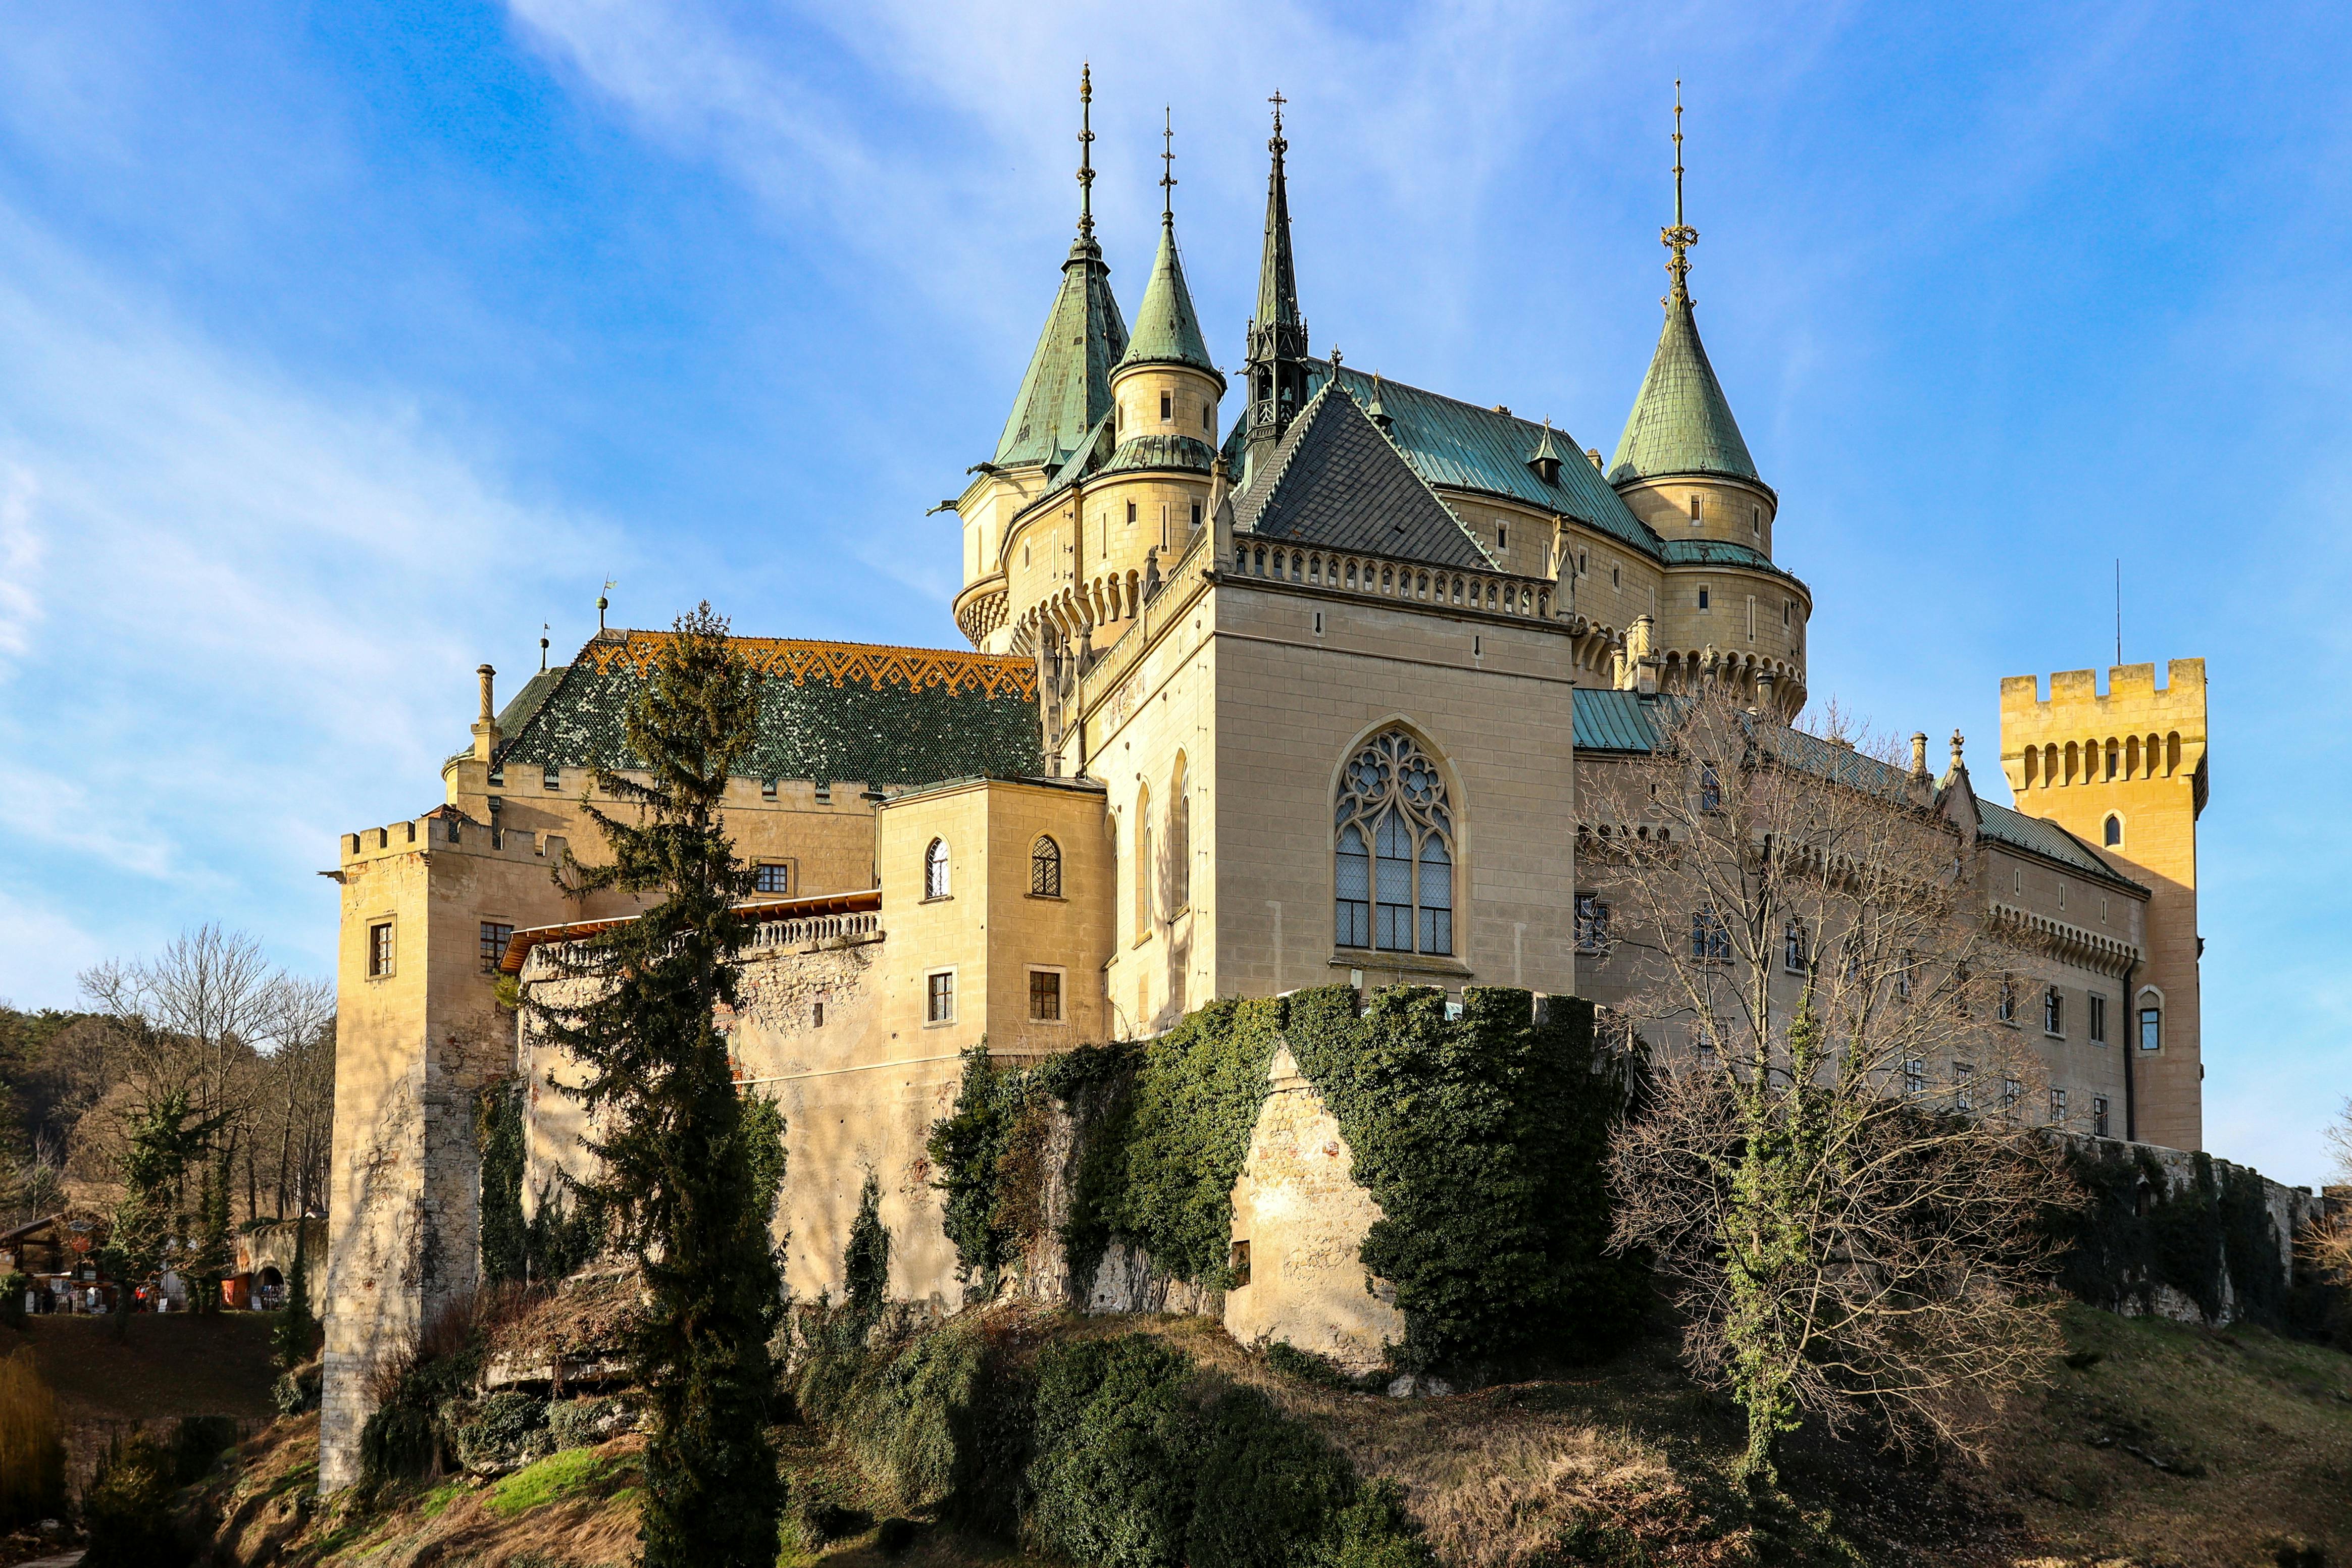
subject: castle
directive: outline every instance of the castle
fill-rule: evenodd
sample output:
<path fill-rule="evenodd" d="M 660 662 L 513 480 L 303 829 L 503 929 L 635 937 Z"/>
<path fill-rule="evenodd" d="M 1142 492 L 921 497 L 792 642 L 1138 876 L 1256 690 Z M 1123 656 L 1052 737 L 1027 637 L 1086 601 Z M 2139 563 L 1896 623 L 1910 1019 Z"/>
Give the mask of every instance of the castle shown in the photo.
<path fill-rule="evenodd" d="M 998 443 L 959 497 L 964 582 L 952 612 L 971 652 L 740 637 L 763 683 L 760 736 L 725 803 L 738 852 L 759 868 L 759 927 L 729 1036 L 744 1082 L 779 1098 L 789 1120 L 789 1285 L 803 1300 L 830 1286 L 866 1176 L 882 1186 L 894 1296 L 951 1309 L 961 1295 L 923 1147 L 972 1047 L 1013 1061 L 1158 1030 L 1209 999 L 1328 984 L 1508 987 L 1615 999 L 1603 897 L 1578 882 L 1579 799 L 1600 769 L 1643 751 L 1659 700 L 1710 682 L 1782 718 L 1805 707 L 1811 591 L 1774 558 L 1778 500 L 1743 440 L 1696 325 L 1679 159 L 1664 331 L 1612 459 L 1553 429 L 1316 357 L 1298 297 L 1277 104 L 1257 299 L 1236 387 L 1207 351 L 1168 204 L 1131 332 L 1091 216 L 1090 130 L 1081 129 L 1080 214 L 1052 306 Z M 593 769 L 631 769 L 621 722 L 662 634 L 607 630 L 499 704 L 485 665 L 471 745 L 444 764 L 441 802 L 414 819 L 345 835 L 341 854 L 340 1031 L 321 1485 L 353 1480 L 370 1370 L 478 1279 L 476 1092 L 516 1074 L 528 1082 L 530 1192 L 582 1158 L 576 1107 L 550 1086 L 568 1071 L 498 998 L 502 974 L 538 983 L 536 950 L 635 913 L 617 894 L 567 897 L 549 875 L 567 848 L 593 859 Z M 2000 755 L 2016 809 L 1977 798 L 1959 748 L 1936 779 L 1916 737 L 1912 777 L 1978 857 L 1976 883 L 2021 943 L 2018 1025 L 2044 1049 L 2054 1124 L 2190 1150 L 2201 1142 L 2195 824 L 2207 793 L 2202 661 L 2114 669 L 2103 696 L 2089 671 L 2003 682 Z M 1376 1343 L 1386 1325 L 1341 1240 L 1366 1200 L 1326 1172 L 1303 1208 L 1253 1175 L 1235 1223 L 1259 1227 L 1255 1293 L 1225 1314 L 1256 1333 L 1314 1318 L 1328 1334 Z M 1259 1130 L 1318 1147 L 1317 1108 L 1277 1092 Z"/>

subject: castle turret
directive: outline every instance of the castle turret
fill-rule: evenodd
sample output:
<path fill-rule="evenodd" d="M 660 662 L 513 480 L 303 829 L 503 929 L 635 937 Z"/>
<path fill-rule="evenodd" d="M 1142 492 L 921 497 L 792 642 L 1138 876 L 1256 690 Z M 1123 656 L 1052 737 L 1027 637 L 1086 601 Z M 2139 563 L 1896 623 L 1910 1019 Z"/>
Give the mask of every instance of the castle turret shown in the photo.
<path fill-rule="evenodd" d="M 1679 90 L 1676 106 L 1675 224 L 1660 232 L 1662 243 L 1673 253 L 1666 267 L 1672 280 L 1661 337 L 1608 471 L 1608 479 L 1633 512 L 1667 539 L 1717 539 L 1751 548 L 1769 558 L 1776 495 L 1761 479 L 1703 346 L 1687 286 L 1688 251 L 1699 235 L 1684 219 Z"/>
<path fill-rule="evenodd" d="M 1247 337 L 1248 413 L 1245 435 L 1248 467 L 1242 482 L 1269 455 L 1307 398 L 1308 333 L 1297 302 L 1284 162 L 1287 143 L 1282 135 L 1281 96 L 1276 96 L 1266 216 L 1257 302 Z"/>
<path fill-rule="evenodd" d="M 2209 795 L 2204 660 L 2171 660 L 2165 688 L 2157 688 L 2153 664 L 2113 666 L 2104 696 L 2090 669 L 2052 674 L 2049 698 L 2040 698 L 2036 676 L 2010 677 L 2001 683 L 2001 756 L 2018 811 L 2057 823 L 2150 890 L 2144 958 L 2133 968 L 2105 1037 L 2128 1054 L 2127 1134 L 2143 1141 L 2191 1151 L 2201 1146 L 2200 938 L 2198 935 L 2196 823 Z"/>

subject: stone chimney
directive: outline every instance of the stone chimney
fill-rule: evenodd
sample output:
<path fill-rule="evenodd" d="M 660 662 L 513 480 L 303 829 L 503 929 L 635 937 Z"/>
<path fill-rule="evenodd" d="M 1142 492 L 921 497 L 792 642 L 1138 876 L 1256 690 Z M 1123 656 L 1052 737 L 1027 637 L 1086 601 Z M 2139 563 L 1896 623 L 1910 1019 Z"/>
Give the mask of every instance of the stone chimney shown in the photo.
<path fill-rule="evenodd" d="M 495 670 L 489 664 L 483 664 L 477 671 L 479 681 L 479 716 L 472 729 L 474 739 L 473 755 L 476 759 L 487 763 L 492 760 L 501 735 L 495 719 L 494 691 Z"/>
<path fill-rule="evenodd" d="M 1927 772 L 1927 758 L 1928 738 L 1925 732 L 1916 732 L 1911 737 L 1912 759 L 1911 772 L 1915 778 L 1925 777 Z"/>

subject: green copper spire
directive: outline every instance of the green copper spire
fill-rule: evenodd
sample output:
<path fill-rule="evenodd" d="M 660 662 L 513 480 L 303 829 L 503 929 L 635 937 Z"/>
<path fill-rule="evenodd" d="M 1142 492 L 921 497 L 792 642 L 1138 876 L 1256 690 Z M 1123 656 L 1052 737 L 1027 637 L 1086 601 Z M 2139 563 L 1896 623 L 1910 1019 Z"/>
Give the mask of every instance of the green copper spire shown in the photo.
<path fill-rule="evenodd" d="M 1684 216 L 1680 84 L 1677 80 L 1675 112 L 1675 210 L 1674 225 L 1661 230 L 1661 241 L 1672 253 L 1666 267 L 1674 282 L 1664 301 L 1666 319 L 1658 345 L 1607 476 L 1612 484 L 1677 474 L 1717 474 L 1762 483 L 1700 340 L 1687 287 L 1688 251 L 1699 236 Z"/>
<path fill-rule="evenodd" d="M 1203 340 L 1181 267 L 1172 221 L 1172 130 L 1164 123 L 1162 229 L 1154 265 L 1140 305 L 1134 334 L 1118 368 L 1151 363 L 1178 363 L 1217 374 Z"/>
<path fill-rule="evenodd" d="M 1064 265 L 1062 286 L 1039 339 L 992 460 L 996 466 L 1057 465 L 1078 448 L 1111 406 L 1108 374 L 1127 349 L 1128 331 L 1108 281 L 1109 272 L 1095 237 L 1091 208 L 1091 68 L 1082 73 L 1081 164 L 1077 176 L 1082 196 L 1078 231 Z"/>

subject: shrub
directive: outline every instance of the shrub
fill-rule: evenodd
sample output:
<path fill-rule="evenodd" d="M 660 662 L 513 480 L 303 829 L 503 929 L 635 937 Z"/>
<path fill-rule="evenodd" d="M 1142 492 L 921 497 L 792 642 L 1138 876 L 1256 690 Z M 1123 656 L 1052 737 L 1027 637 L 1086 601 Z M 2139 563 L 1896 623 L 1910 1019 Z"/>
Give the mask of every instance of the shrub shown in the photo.
<path fill-rule="evenodd" d="M 0 1322 L 11 1328 L 24 1329 L 27 1317 L 26 1303 L 26 1293 L 35 1288 L 35 1281 L 20 1271 L 12 1271 L 0 1278 Z"/>
<path fill-rule="evenodd" d="M 100 1461 L 83 1500 L 82 1511 L 88 1543 L 82 1561 L 84 1568 L 177 1568 L 192 1559 L 173 1518 L 173 1458 L 160 1445 L 143 1433 L 113 1442 Z"/>
<path fill-rule="evenodd" d="M 320 1364 L 313 1363 L 281 1375 L 272 1385 L 272 1402 L 281 1416 L 295 1416 L 318 1408 L 320 1401 L 322 1368 Z"/>
<path fill-rule="evenodd" d="M 66 1458 L 59 1415 L 54 1393 L 38 1375 L 29 1347 L 23 1347 L 0 1363 L 0 1528 L 15 1528 L 64 1513 Z"/>
<path fill-rule="evenodd" d="M 464 1469 L 478 1474 L 499 1474 L 528 1464 L 549 1452 L 547 1403 L 520 1391 L 505 1390 L 475 1401 L 453 1402 L 441 1412 L 456 1457 Z"/>
<path fill-rule="evenodd" d="M 1205 1448 L 1202 1416 L 1186 1392 L 1194 1372 L 1187 1357 L 1147 1336 L 1134 1335 L 1115 1341 L 1057 1344 L 1040 1357 L 1034 1421 L 1035 1453 L 1029 1475 L 1033 1501 L 1027 1525 L 1034 1542 L 1049 1552 L 1100 1568 L 1174 1568 L 1182 1563 L 1196 1479 Z"/>
<path fill-rule="evenodd" d="M 175 1485 L 187 1485 L 203 1479 L 211 1472 L 219 1457 L 236 1445 L 238 1436 L 236 1419 L 224 1416 L 183 1416 L 176 1422 L 171 1445 L 172 1479 Z"/>
<path fill-rule="evenodd" d="M 549 1436 L 554 1448 L 560 1451 L 591 1447 L 635 1427 L 635 1412 L 623 1399 L 605 1397 L 552 1401 L 546 1407 Z"/>
<path fill-rule="evenodd" d="M 1234 1387 L 1219 1397 L 1210 1412 L 1210 1446 L 1198 1475 L 1197 1502 L 1186 1534 L 1188 1568 L 1286 1568 L 1296 1542 L 1318 1541 L 1332 1515 L 1354 1500 L 1355 1478 L 1345 1458 L 1322 1438 L 1280 1415 L 1263 1393 L 1253 1388 Z"/>

